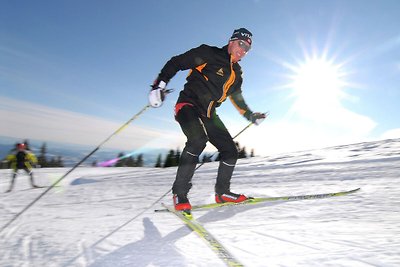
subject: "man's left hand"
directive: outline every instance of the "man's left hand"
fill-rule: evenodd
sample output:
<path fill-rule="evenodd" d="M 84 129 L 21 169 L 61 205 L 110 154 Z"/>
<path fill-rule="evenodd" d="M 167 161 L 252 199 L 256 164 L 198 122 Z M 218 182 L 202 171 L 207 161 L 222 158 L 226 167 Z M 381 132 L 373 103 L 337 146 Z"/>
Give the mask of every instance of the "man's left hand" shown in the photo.
<path fill-rule="evenodd" d="M 262 123 L 265 119 L 266 117 L 266 113 L 254 112 L 256 113 L 252 113 L 250 117 L 251 122 L 252 122 L 256 125 L 258 125 Z"/>

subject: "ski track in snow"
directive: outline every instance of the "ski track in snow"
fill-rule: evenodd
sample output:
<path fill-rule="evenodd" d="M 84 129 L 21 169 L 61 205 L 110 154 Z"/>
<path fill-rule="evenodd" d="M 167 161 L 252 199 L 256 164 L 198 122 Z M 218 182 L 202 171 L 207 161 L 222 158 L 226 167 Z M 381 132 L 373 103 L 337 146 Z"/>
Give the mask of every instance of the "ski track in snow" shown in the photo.
<path fill-rule="evenodd" d="M 254 196 L 281 196 L 335 192 L 361 187 L 360 191 L 350 195 L 324 199 L 295 201 L 281 201 L 192 212 L 195 217 L 240 261 L 246 266 L 380 266 L 389 267 L 400 266 L 400 191 L 399 187 L 400 167 L 400 139 L 380 141 L 339 146 L 330 148 L 239 160 L 232 181 L 232 191 L 242 192 Z M 206 244 L 171 214 L 153 212 L 160 204 L 150 205 L 170 189 L 175 176 L 176 168 L 161 169 L 151 168 L 82 168 L 74 171 L 6 229 L 0 236 L 0 266 L 10 267 L 41 266 L 113 267 L 126 266 L 226 266 Z M 21 172 L 11 193 L 0 193 L 0 226 L 4 225 L 46 189 L 29 189 L 28 176 Z M 195 174 L 189 200 L 194 204 L 213 202 L 213 190 L 218 163 L 214 162 L 203 165 Z M 35 169 L 36 180 L 43 185 L 50 185 L 65 173 L 68 168 Z M 0 190 L 4 192 L 8 187 L 11 175 L 11 170 L 0 170 Z M 160 202 L 172 203 L 169 195 Z"/>

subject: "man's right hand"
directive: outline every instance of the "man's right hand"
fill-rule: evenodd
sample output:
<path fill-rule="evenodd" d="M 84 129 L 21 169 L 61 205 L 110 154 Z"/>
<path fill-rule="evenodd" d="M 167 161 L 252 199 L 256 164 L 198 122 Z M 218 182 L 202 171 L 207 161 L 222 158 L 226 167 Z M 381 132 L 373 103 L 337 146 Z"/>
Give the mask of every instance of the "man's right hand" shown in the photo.
<path fill-rule="evenodd" d="M 156 80 L 151 87 L 153 87 L 152 88 L 149 94 L 149 102 L 152 107 L 156 108 L 161 106 L 165 98 L 166 93 L 165 92 L 166 83 L 163 81 L 158 81 Z"/>

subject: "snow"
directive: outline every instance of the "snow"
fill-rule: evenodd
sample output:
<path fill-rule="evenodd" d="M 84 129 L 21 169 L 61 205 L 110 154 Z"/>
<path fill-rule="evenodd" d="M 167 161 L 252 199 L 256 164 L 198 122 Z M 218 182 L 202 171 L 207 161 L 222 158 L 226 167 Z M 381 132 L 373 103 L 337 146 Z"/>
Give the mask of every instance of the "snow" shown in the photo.
<path fill-rule="evenodd" d="M 245 266 L 400 266 L 400 189 L 399 185 L 400 169 L 400 138 L 330 148 L 239 160 L 232 181 L 232 191 L 241 192 L 254 196 L 279 196 L 324 193 L 361 188 L 361 190 L 351 195 L 325 199 L 265 203 L 257 205 L 241 206 L 193 212 L 195 217 Z M 154 209 L 161 208 L 161 203 L 153 203 L 170 190 L 177 168 L 158 169 L 154 168 L 97 168 L 83 167 L 75 170 L 62 181 L 60 186 L 51 190 L 0 234 L 0 266 L 10 267 L 47 266 L 88 266 L 92 267 L 147 266 L 226 266 L 204 242 L 170 213 L 153 213 Z M 17 179 L 14 191 L 10 193 L 0 193 L 0 228 L 4 225 L 46 189 L 29 189 L 28 178 L 22 171 Z M 212 203 L 215 177 L 218 163 L 206 163 L 195 174 L 189 200 L 194 204 Z M 43 185 L 50 185 L 69 170 L 68 168 L 52 169 L 35 169 L 36 180 Z M 0 170 L 0 190 L 6 191 L 11 174 L 10 170 Z M 171 203 L 170 193 L 160 202 Z"/>

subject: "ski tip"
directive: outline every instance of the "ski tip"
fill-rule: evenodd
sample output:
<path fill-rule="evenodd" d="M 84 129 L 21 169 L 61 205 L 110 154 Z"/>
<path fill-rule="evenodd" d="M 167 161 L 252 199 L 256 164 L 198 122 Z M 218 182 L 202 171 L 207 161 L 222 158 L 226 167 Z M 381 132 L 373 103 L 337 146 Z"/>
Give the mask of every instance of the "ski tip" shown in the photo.
<path fill-rule="evenodd" d="M 161 203 L 162 207 L 163 207 L 165 208 L 155 209 L 154 212 L 170 212 L 169 208 L 165 203 Z"/>
<path fill-rule="evenodd" d="M 154 212 L 161 212 L 165 211 L 165 209 L 155 209 Z"/>

